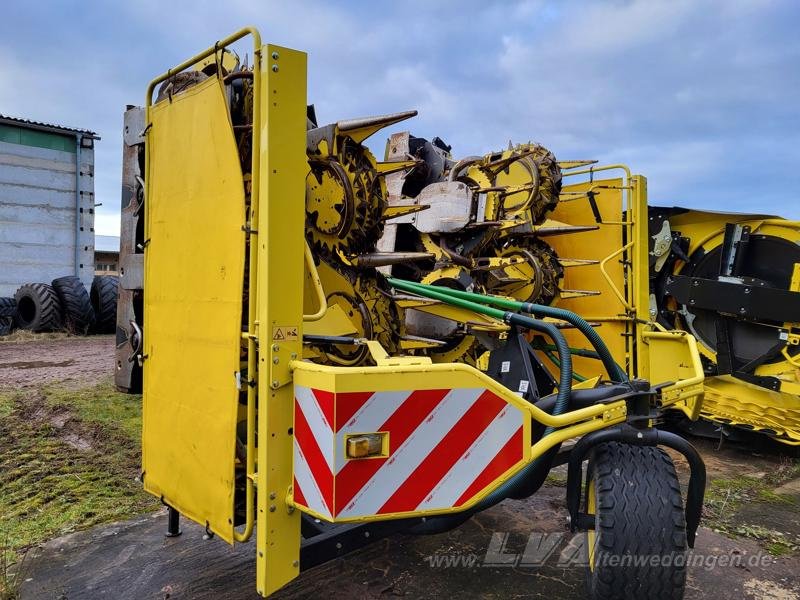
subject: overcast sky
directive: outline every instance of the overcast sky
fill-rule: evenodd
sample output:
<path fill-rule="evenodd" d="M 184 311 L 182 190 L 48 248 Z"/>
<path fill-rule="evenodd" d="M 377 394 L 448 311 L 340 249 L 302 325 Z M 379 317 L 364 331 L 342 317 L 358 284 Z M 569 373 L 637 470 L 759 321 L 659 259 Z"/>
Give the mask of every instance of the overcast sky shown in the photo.
<path fill-rule="evenodd" d="M 96 146 L 97 233 L 118 233 L 122 114 L 126 104 L 140 104 L 149 79 L 247 23 L 259 27 L 265 41 L 301 49 L 309 53 L 309 101 L 316 105 L 319 123 L 415 108 L 420 116 L 390 131 L 409 129 L 423 138 L 437 135 L 452 145 L 456 157 L 503 148 L 508 142 L 537 141 L 551 148 L 560 159 L 596 158 L 604 162 L 624 162 L 648 177 L 651 203 L 737 211 L 766 212 L 800 220 L 800 2 L 789 0 L 551 2 L 539 1 L 407 0 L 403 2 L 368 2 L 219 0 L 186 2 L 164 0 L 92 1 L 5 1 L 0 22 L 0 113 L 94 130 L 103 138 Z M 385 135 L 379 134 L 369 145 L 382 155 Z"/>

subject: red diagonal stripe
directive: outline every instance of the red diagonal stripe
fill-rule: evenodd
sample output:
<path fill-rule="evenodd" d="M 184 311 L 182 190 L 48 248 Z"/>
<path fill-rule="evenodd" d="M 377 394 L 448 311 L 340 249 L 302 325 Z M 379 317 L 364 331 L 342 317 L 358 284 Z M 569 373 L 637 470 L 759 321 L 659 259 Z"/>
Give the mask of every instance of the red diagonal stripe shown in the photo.
<path fill-rule="evenodd" d="M 300 505 L 304 506 L 308 506 L 307 501 L 304 496 L 296 478 L 294 478 L 293 485 L 293 494 L 294 502 Z"/>
<path fill-rule="evenodd" d="M 294 433 L 300 450 L 309 466 L 313 478 L 320 490 L 323 500 L 330 512 L 333 502 L 333 475 L 322 452 L 298 403 L 295 402 L 295 414 Z"/>
<path fill-rule="evenodd" d="M 338 393 L 336 399 L 336 412 L 335 419 L 336 423 L 334 431 L 338 432 L 373 395 L 373 392 L 352 392 L 348 393 Z"/>
<path fill-rule="evenodd" d="M 312 387 L 311 391 L 316 400 L 327 423 L 330 428 L 333 429 L 334 415 L 334 393 L 329 391 L 313 389 Z"/>
<path fill-rule="evenodd" d="M 498 453 L 490 462 L 457 500 L 454 506 L 461 506 L 518 462 L 522 457 L 522 442 L 523 430 L 521 425 Z"/>
<path fill-rule="evenodd" d="M 404 512 L 414 510 L 440 481 L 507 404 L 499 397 L 487 390 L 478 399 L 462 416 L 449 432 L 441 432 L 445 435 L 441 440 L 377 512 L 382 513 Z"/>
<path fill-rule="evenodd" d="M 396 451 L 402 444 L 425 419 L 450 391 L 446 389 L 437 390 L 418 390 L 411 393 L 386 421 L 380 426 L 379 431 L 389 431 L 390 455 Z M 346 506 L 363 486 L 380 468 L 389 458 L 383 458 L 364 460 L 349 460 L 336 476 L 336 511 L 340 510 Z M 375 400 L 380 402 L 380 397 Z"/>

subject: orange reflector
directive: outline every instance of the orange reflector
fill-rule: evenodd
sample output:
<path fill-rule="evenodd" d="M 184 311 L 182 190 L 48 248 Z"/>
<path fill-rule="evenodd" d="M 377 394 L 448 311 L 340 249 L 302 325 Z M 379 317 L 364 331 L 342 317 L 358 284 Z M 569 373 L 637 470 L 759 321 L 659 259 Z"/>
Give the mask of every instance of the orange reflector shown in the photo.
<path fill-rule="evenodd" d="M 371 433 L 367 434 L 359 434 L 346 437 L 346 456 L 351 459 L 356 458 L 366 458 L 383 456 L 387 456 L 388 444 L 385 442 L 387 437 L 385 433 Z"/>

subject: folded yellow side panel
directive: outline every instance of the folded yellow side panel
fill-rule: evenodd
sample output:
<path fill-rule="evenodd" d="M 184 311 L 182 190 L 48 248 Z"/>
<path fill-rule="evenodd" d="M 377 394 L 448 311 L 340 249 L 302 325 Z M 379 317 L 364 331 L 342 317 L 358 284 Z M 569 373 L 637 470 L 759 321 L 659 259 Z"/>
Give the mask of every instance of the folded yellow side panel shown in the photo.
<path fill-rule="evenodd" d="M 239 370 L 245 239 L 244 188 L 237 150 L 220 79 L 213 77 L 152 107 L 147 138 L 149 165 L 146 207 L 145 298 L 143 459 L 145 489 L 232 544 L 233 538 L 234 465 L 238 395 L 236 376 Z"/>

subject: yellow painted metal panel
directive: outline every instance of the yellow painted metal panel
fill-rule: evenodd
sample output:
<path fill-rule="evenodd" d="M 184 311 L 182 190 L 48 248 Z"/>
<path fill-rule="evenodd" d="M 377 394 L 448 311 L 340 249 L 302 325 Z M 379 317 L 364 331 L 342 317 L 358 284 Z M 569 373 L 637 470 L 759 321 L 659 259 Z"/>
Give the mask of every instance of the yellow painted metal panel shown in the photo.
<path fill-rule="evenodd" d="M 601 261 L 616 252 L 625 244 L 623 232 L 625 226 L 619 224 L 623 215 L 623 179 L 608 179 L 564 186 L 561 201 L 551 217 L 556 220 L 575 226 L 599 226 L 596 230 L 547 237 L 547 243 L 553 247 L 560 258 Z M 617 362 L 625 368 L 626 362 L 626 333 L 632 328 L 625 321 L 626 307 L 603 276 L 600 264 L 585 264 L 565 268 L 563 287 L 567 289 L 576 289 L 599 292 L 599 295 L 577 297 L 560 300 L 557 306 L 573 311 L 591 321 L 603 318 L 620 319 L 603 321 L 598 331 Z M 624 296 L 625 284 L 625 275 L 620 255 L 611 259 L 604 267 L 609 277 Z M 596 360 L 573 356 L 574 371 L 584 376 L 593 376 L 602 373 L 602 365 Z M 577 330 L 563 330 L 571 347 L 590 348 L 586 339 Z M 584 194 L 592 190 L 603 223 L 597 224 L 590 204 Z"/>
<path fill-rule="evenodd" d="M 302 354 L 305 227 L 306 125 L 306 57 L 304 53 L 276 46 L 269 45 L 261 48 L 260 64 L 261 74 L 260 107 L 263 120 L 254 134 L 260 135 L 260 167 L 261 179 L 258 195 L 258 255 L 257 278 L 259 358 L 258 373 L 258 479 L 256 544 L 257 550 L 257 591 L 263 595 L 269 595 L 299 575 L 300 513 L 286 502 L 291 493 L 293 442 L 292 434 L 294 397 L 289 362 Z"/>
<path fill-rule="evenodd" d="M 149 168 L 146 178 L 147 246 L 145 256 L 145 299 L 143 453 L 144 487 L 187 516 L 207 526 L 230 544 L 233 540 L 234 451 L 238 398 L 235 375 L 239 370 L 244 252 L 244 191 L 240 163 L 220 80 L 212 78 L 148 110 L 147 145 Z"/>
<path fill-rule="evenodd" d="M 390 513 L 334 518 L 336 522 L 378 521 L 401 517 L 446 514 L 461 512 L 476 505 L 526 464 L 540 456 L 557 443 L 624 421 L 626 416 L 626 406 L 624 401 L 589 407 L 554 416 L 540 410 L 476 369 L 463 363 L 441 364 L 411 364 L 391 366 L 359 367 L 336 367 L 297 361 L 292 363 L 295 385 L 328 391 L 336 394 L 352 392 L 378 392 L 428 389 L 483 388 L 489 390 L 518 410 L 529 413 L 535 421 L 562 428 L 531 446 L 531 420 L 523 420 L 523 458 L 500 477 L 478 492 L 470 501 L 459 507 L 443 508 L 398 514 Z M 331 516 L 321 515 L 303 506 L 303 511 L 326 520 L 331 520 Z"/>

